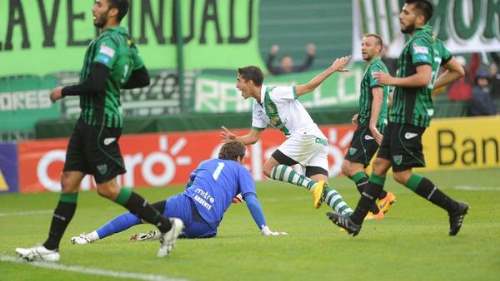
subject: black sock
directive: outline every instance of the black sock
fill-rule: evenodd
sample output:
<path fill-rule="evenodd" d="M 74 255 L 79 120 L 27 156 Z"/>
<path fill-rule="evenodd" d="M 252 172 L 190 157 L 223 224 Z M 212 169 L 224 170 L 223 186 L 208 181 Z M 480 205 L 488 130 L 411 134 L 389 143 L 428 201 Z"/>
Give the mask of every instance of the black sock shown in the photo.
<path fill-rule="evenodd" d="M 387 196 L 387 192 L 384 190 L 382 190 L 379 194 L 378 199 L 382 199 L 386 197 Z"/>
<path fill-rule="evenodd" d="M 382 177 L 372 174 L 367 185 L 364 192 L 363 192 L 354 212 L 350 216 L 351 220 L 356 224 L 361 225 L 365 217 L 370 210 L 375 201 L 378 197 L 379 193 L 383 190 L 383 186 L 385 181 L 385 177 Z"/>
<path fill-rule="evenodd" d="M 406 186 L 413 190 L 417 194 L 425 199 L 442 208 L 449 212 L 453 212 L 458 209 L 458 203 L 438 189 L 429 179 L 413 174 L 408 181 Z M 417 187 L 414 189 L 415 185 Z"/>
<path fill-rule="evenodd" d="M 61 193 L 60 199 L 54 211 L 47 240 L 43 244 L 44 247 L 50 250 L 57 250 L 63 235 L 74 214 L 75 213 L 78 193 L 71 193 L 69 194 Z"/>
<path fill-rule="evenodd" d="M 150 205 L 143 197 L 132 191 L 128 188 L 121 188 L 118 198 L 115 200 L 126 208 L 132 213 L 138 215 L 141 219 L 158 227 L 159 230 L 163 233 L 168 232 L 172 226 L 169 220 L 165 217 L 157 210 Z"/>

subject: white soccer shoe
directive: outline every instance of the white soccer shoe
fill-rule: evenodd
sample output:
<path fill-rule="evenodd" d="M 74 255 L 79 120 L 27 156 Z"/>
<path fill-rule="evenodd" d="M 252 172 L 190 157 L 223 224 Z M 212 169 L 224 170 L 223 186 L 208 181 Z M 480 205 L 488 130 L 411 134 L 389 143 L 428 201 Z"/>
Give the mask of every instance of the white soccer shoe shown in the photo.
<path fill-rule="evenodd" d="M 182 231 L 184 227 L 184 223 L 180 219 L 176 218 L 171 218 L 169 219 L 172 225 L 172 227 L 168 232 L 164 233 L 161 234 L 160 239 L 160 248 L 158 251 L 157 256 L 160 257 L 164 257 L 168 255 L 173 249 L 175 245 L 175 243 L 178 237 Z"/>
<path fill-rule="evenodd" d="M 152 231 L 138 233 L 134 234 L 130 237 L 130 240 L 135 241 L 142 241 L 155 240 L 159 240 L 161 236 L 161 232 L 158 230 L 150 230 Z"/>
<path fill-rule="evenodd" d="M 71 242 L 72 244 L 81 245 L 89 244 L 95 241 L 91 239 L 88 234 L 84 233 L 83 233 L 78 236 L 75 236 L 71 237 Z"/>
<path fill-rule="evenodd" d="M 49 250 L 47 249 L 43 246 L 34 246 L 36 247 L 28 248 L 16 248 L 16 250 L 15 250 L 19 257 L 29 262 L 37 261 L 52 262 L 56 262 L 60 260 L 60 255 L 58 251 L 54 250 Z"/>

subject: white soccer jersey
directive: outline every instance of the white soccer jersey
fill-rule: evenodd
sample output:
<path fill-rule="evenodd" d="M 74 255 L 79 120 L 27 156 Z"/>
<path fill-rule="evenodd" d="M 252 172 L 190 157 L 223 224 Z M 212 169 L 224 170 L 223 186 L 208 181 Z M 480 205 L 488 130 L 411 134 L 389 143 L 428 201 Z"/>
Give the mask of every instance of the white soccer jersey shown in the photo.
<path fill-rule="evenodd" d="M 295 86 L 287 86 L 269 87 L 263 85 L 261 89 L 261 97 L 260 104 L 254 100 L 252 116 L 252 128 L 264 129 L 269 126 L 280 129 L 286 136 L 297 134 L 304 134 L 313 135 L 318 137 L 325 138 L 317 125 L 312 119 L 309 114 L 300 102 L 296 99 Z"/>

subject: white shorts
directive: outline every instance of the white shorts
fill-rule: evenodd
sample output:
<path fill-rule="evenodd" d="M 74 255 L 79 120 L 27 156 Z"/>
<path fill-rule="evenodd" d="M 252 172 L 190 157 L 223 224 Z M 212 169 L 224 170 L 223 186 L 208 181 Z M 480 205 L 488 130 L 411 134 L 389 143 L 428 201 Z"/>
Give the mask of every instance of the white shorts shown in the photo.
<path fill-rule="evenodd" d="M 329 170 L 328 159 L 328 141 L 323 137 L 318 137 L 314 135 L 298 134 L 291 136 L 283 143 L 277 149 L 287 156 L 305 167 L 311 166 L 320 167 L 327 171 Z"/>

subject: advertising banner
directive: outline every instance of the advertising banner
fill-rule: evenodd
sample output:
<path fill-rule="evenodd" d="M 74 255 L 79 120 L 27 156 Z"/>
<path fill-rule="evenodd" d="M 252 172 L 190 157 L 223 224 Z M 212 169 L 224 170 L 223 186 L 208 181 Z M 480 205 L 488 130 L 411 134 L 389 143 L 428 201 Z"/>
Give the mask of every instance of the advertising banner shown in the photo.
<path fill-rule="evenodd" d="M 186 184 L 191 171 L 203 160 L 217 157 L 221 141 L 219 131 L 204 131 L 202 132 L 195 132 L 160 134 L 126 135 L 120 139 L 120 146 L 125 162 L 127 173 L 119 178 L 120 183 L 125 186 L 142 187 L 148 186 L 163 187 L 174 184 Z M 26 141 L 19 143 L 20 175 L 20 192 L 60 191 L 60 176 L 64 162 L 67 140 L 63 139 L 55 140 L 33 141 Z M 252 146 L 248 147 L 245 164 L 251 171 L 256 180 L 263 180 L 262 166 L 264 162 L 284 140 L 283 133 L 270 129 L 263 132 L 261 141 Z M 332 176 L 340 173 L 340 169 L 343 157 L 352 137 L 353 126 L 326 126 L 321 128 L 329 140 L 330 146 L 330 172 Z M 82 190 L 93 188 L 96 184 L 87 176 L 82 184 Z M 248 130 L 235 131 L 241 135 Z"/>
<path fill-rule="evenodd" d="M 183 32 L 184 53 L 193 55 L 185 57 L 185 69 L 214 68 L 231 68 L 251 64 L 262 64 L 258 50 L 258 14 L 259 0 L 135 0 L 131 0 L 130 10 L 122 25 L 128 27 L 131 37 L 135 39 L 144 60 L 149 69 L 168 69 L 175 68 L 176 58 L 176 26 L 175 5 L 181 5 L 181 24 Z M 41 75 L 63 71 L 79 71 L 82 65 L 84 53 L 87 46 L 98 34 L 93 24 L 92 7 L 94 0 L 13 0 L 0 2 L 0 60 L 5 67 L 0 68 L 0 76 L 19 74 L 36 74 Z"/>
<path fill-rule="evenodd" d="M 15 144 L 11 143 L 0 143 L 0 192 L 18 192 L 18 164 L 17 149 Z"/>

